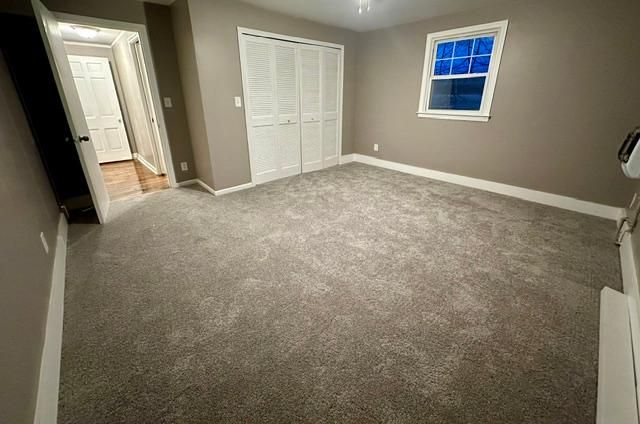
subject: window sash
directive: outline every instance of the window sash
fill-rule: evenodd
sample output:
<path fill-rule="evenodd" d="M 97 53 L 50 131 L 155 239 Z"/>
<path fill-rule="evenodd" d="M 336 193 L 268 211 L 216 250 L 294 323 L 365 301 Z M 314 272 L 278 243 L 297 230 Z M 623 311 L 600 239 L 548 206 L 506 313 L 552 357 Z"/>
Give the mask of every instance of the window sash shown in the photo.
<path fill-rule="evenodd" d="M 470 120 L 488 121 L 503 48 L 508 25 L 508 21 L 501 21 L 492 23 L 428 34 L 426 45 L 419 107 L 417 113 L 419 117 L 430 117 L 455 119 L 474 118 Z M 435 75 L 435 69 L 437 57 L 437 46 L 443 42 L 454 42 L 474 38 L 479 38 L 485 36 L 494 36 L 493 49 L 490 55 L 475 55 L 454 58 L 461 59 L 485 56 L 490 58 L 488 72 L 444 75 Z M 432 81 L 437 80 L 463 79 L 478 77 L 486 77 L 486 82 L 483 90 L 480 110 L 429 109 L 432 92 Z"/>

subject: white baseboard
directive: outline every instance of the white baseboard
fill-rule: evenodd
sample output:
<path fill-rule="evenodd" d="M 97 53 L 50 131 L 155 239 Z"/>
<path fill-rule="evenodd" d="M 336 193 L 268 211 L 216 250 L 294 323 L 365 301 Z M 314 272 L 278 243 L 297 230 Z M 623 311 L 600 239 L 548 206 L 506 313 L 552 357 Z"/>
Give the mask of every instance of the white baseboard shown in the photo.
<path fill-rule="evenodd" d="M 190 179 L 192 180 L 187 180 L 179 182 L 177 184 L 178 187 L 184 187 L 196 184 L 198 184 L 198 179 Z"/>
<path fill-rule="evenodd" d="M 354 154 L 349 154 L 345 155 L 342 155 L 340 160 L 340 164 L 346 164 L 350 163 L 354 161 Z"/>
<path fill-rule="evenodd" d="M 183 187 L 192 185 L 197 184 L 212 194 L 216 196 L 220 196 L 247 189 L 255 187 L 255 184 L 251 183 L 252 182 L 248 183 L 224 189 L 219 190 L 215 190 L 200 179 L 193 179 L 178 183 L 178 187 Z"/>
<path fill-rule="evenodd" d="M 214 192 L 216 196 L 220 196 L 243 190 L 249 189 L 255 187 L 255 186 L 256 185 L 251 182 L 240 185 L 220 190 L 215 190 L 215 192 Z"/>
<path fill-rule="evenodd" d="M 55 424 L 57 420 L 58 399 L 62 342 L 64 298 L 67 240 L 68 227 L 66 219 L 62 213 L 59 220 L 53 269 L 49 304 L 48 308 L 44 342 L 39 379 L 34 424 Z"/>
<path fill-rule="evenodd" d="M 496 193 L 518 198 L 533 202 L 604 218 L 616 220 L 624 213 L 623 209 L 545 192 L 474 178 L 457 175 L 384 160 L 361 154 L 354 154 L 353 161 L 437 180 Z"/>
<path fill-rule="evenodd" d="M 205 182 L 200 179 L 196 179 L 196 183 L 206 190 L 207 191 L 214 195 L 216 195 L 216 191 L 211 187 L 205 183 Z"/>

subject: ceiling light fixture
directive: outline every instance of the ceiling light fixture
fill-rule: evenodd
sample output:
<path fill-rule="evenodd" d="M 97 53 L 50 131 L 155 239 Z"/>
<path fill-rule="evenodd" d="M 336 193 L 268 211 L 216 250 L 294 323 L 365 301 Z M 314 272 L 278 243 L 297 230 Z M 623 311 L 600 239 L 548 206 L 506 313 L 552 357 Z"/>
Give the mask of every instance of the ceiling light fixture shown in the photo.
<path fill-rule="evenodd" d="M 79 36 L 87 39 L 91 39 L 95 38 L 100 31 L 99 29 L 90 27 L 82 26 L 71 26 L 71 27 Z"/>
<path fill-rule="evenodd" d="M 359 4 L 358 13 L 362 15 L 363 11 L 370 12 L 371 10 L 371 0 L 359 0 Z"/>

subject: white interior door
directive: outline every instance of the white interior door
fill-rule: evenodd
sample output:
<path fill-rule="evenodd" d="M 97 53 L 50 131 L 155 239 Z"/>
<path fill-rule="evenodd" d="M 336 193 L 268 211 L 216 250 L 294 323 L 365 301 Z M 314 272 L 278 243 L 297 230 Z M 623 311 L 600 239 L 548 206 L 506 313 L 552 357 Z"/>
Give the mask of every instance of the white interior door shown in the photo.
<path fill-rule="evenodd" d="M 151 145 L 153 152 L 155 171 L 151 171 L 159 175 L 167 173 L 165 157 L 160 140 L 161 140 L 160 131 L 155 108 L 153 103 L 150 83 L 148 77 L 148 73 L 140 40 L 136 39 L 131 45 L 135 62 L 138 80 L 143 97 L 145 109 L 148 119 L 151 138 Z"/>
<path fill-rule="evenodd" d="M 38 0 L 32 0 L 32 5 L 44 43 L 58 89 L 65 111 L 70 129 L 75 142 L 80 160 L 92 197 L 98 218 L 102 224 L 106 221 L 109 209 L 109 198 L 103 178 L 96 152 L 92 144 L 79 96 L 77 92 L 59 28 L 58 22 L 51 12 Z"/>
<path fill-rule="evenodd" d="M 325 49 L 323 52 L 323 97 L 322 101 L 323 113 L 323 167 L 325 168 L 339 164 L 339 131 L 340 89 L 341 69 L 340 56 L 339 51 L 332 49 Z"/>
<path fill-rule="evenodd" d="M 323 168 L 322 135 L 323 130 L 322 119 L 322 84 L 321 49 L 313 46 L 299 47 L 301 90 L 300 89 L 301 99 L 302 139 L 301 145 L 302 151 L 302 172 L 309 172 L 321 169 Z"/>
<path fill-rule="evenodd" d="M 299 105 L 299 90 L 297 58 L 297 46 L 292 43 L 275 41 L 274 45 L 277 115 L 276 121 L 277 153 L 277 163 L 279 170 L 279 178 L 300 174 L 301 170 L 301 152 L 300 148 L 301 136 Z"/>
<path fill-rule="evenodd" d="M 86 120 L 97 156 L 100 163 L 128 160 L 132 159 L 130 147 L 123 121 L 123 116 L 118 99 L 110 66 L 107 58 L 69 55 L 68 57 L 75 84 L 78 91 Z"/>

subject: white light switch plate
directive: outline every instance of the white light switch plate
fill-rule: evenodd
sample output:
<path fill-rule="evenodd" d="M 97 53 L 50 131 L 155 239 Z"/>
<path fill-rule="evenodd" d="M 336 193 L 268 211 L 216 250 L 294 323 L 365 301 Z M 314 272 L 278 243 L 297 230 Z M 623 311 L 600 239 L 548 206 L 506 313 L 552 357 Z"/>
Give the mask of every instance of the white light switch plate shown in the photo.
<path fill-rule="evenodd" d="M 40 238 L 44 249 L 47 254 L 49 253 L 49 248 L 48 244 L 46 240 L 46 238 L 43 232 L 40 233 Z"/>
<path fill-rule="evenodd" d="M 378 144 L 374 144 L 374 152 L 378 152 L 379 150 L 379 146 Z"/>
<path fill-rule="evenodd" d="M 237 108 L 241 108 L 242 106 L 242 100 L 240 96 L 237 96 L 234 98 L 235 102 L 235 107 Z"/>
<path fill-rule="evenodd" d="M 165 108 L 172 108 L 172 101 L 171 97 L 164 97 L 163 99 Z"/>

